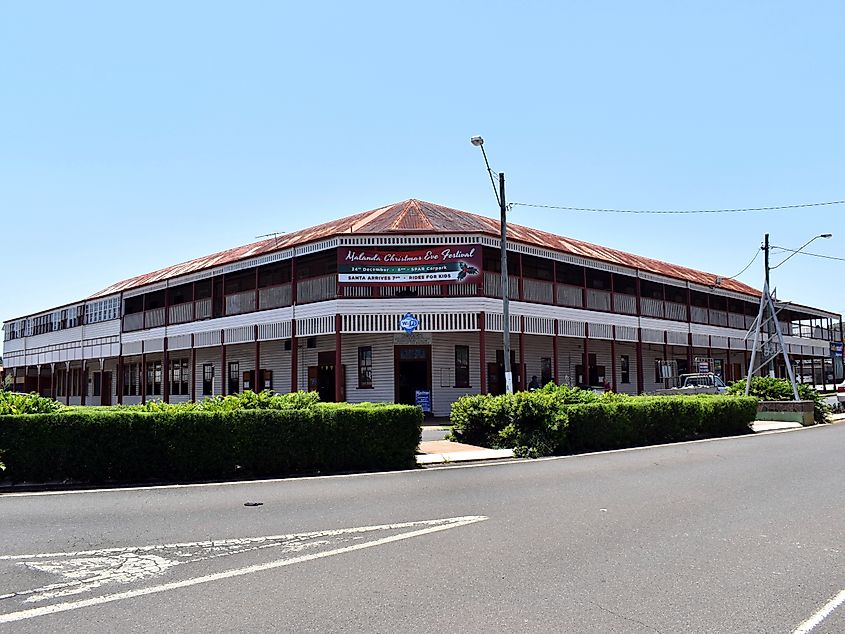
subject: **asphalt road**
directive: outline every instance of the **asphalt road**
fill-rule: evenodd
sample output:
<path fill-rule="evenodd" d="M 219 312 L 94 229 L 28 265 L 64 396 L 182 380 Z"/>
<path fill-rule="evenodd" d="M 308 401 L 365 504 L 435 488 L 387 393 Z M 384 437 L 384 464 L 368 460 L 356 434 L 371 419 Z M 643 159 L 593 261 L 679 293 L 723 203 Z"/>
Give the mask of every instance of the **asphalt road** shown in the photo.
<path fill-rule="evenodd" d="M 550 460 L 384 474 L 124 491 L 0 496 L 0 632 L 206 632 L 210 631 L 371 632 L 792 632 L 845 588 L 845 477 L 845 424 L 789 432 Z M 812 632 L 845 632 L 845 606 L 839 606 Z"/>

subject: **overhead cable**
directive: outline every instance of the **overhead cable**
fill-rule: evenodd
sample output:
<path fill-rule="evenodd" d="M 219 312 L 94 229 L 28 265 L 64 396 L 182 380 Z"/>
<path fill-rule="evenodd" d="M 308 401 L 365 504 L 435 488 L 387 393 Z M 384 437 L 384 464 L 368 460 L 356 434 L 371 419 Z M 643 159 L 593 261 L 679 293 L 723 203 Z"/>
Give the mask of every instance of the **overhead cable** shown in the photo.
<path fill-rule="evenodd" d="M 637 214 L 672 214 L 676 215 L 707 214 L 739 213 L 773 211 L 845 204 L 845 200 L 831 201 L 762 207 L 719 209 L 669 210 L 629 209 L 587 208 L 516 202 L 510 204 L 517 206 L 598 213 Z"/>

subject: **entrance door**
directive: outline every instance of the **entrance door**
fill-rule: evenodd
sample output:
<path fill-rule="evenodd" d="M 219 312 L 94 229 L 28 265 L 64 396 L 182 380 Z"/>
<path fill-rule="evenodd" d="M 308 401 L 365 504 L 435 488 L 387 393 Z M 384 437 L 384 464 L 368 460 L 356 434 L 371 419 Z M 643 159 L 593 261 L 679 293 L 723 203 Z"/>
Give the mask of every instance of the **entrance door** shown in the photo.
<path fill-rule="evenodd" d="M 335 364 L 336 356 L 335 351 L 318 352 L 318 366 L 309 367 L 309 391 L 317 391 L 322 402 L 335 402 L 336 398 L 335 385 L 337 368 Z M 341 387 L 340 398 L 341 402 L 346 401 L 346 388 L 345 365 L 341 365 L 340 370 Z"/>
<path fill-rule="evenodd" d="M 101 406 L 110 406 L 112 403 L 112 372 L 103 372 L 101 375 L 102 379 L 101 400 Z"/>
<path fill-rule="evenodd" d="M 431 392 L 431 346 L 394 346 L 395 376 L 395 403 L 416 405 L 416 394 L 417 390 Z"/>

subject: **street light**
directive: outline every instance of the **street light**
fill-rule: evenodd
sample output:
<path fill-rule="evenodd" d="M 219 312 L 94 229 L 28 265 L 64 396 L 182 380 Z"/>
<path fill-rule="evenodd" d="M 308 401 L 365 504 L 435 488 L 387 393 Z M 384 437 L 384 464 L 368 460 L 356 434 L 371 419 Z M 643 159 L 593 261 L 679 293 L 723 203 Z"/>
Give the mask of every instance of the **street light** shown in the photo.
<path fill-rule="evenodd" d="M 827 233 L 819 234 L 813 237 L 797 249 L 792 251 L 786 258 L 774 266 L 770 267 L 769 260 L 770 248 L 768 232 L 764 237 L 764 244 L 762 248 L 764 251 L 765 280 L 767 293 L 769 286 L 770 270 L 778 268 L 813 242 L 820 238 L 827 239 L 832 237 L 832 233 Z M 766 324 L 767 338 L 771 345 L 773 322 L 777 317 L 772 313 L 771 318 Z M 774 363 L 772 358 L 767 365 L 767 372 L 769 376 L 774 376 Z"/>
<path fill-rule="evenodd" d="M 507 230 L 505 190 L 505 173 L 499 172 L 499 189 L 497 189 L 484 147 L 484 139 L 480 136 L 473 136 L 470 140 L 473 145 L 481 148 L 485 163 L 497 201 L 500 207 L 500 222 L 501 234 L 500 241 L 502 301 L 503 309 L 503 363 L 505 371 L 505 392 L 509 394 L 513 392 L 513 379 L 510 361 L 510 333 L 509 310 L 509 289 L 506 234 Z"/>

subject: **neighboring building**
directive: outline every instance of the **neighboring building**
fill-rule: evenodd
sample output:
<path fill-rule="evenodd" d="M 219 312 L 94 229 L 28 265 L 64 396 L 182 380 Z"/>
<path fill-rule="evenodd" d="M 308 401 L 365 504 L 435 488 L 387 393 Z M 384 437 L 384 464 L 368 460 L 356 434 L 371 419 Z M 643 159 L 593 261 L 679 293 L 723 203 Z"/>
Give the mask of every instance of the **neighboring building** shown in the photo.
<path fill-rule="evenodd" d="M 452 402 L 464 393 L 503 392 L 502 315 L 498 221 L 414 199 L 184 263 L 121 282 L 82 301 L 4 323 L 3 360 L 17 390 L 40 392 L 71 404 L 137 403 L 152 399 L 176 402 L 251 389 L 318 390 L 323 400 L 429 402 L 435 415 L 447 415 Z M 508 225 L 512 364 L 517 389 L 536 374 L 540 381 L 611 387 L 618 392 L 635 393 L 658 389 L 682 372 L 709 369 L 729 381 L 745 376 L 750 354 L 746 334 L 758 313 L 759 291 L 733 280 L 516 225 Z M 784 303 L 780 316 L 790 355 L 797 360 L 798 376 L 823 376 L 822 363 L 830 363 L 830 342 L 842 339 L 830 326 L 840 315 L 816 308 Z"/>

